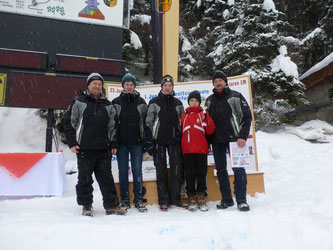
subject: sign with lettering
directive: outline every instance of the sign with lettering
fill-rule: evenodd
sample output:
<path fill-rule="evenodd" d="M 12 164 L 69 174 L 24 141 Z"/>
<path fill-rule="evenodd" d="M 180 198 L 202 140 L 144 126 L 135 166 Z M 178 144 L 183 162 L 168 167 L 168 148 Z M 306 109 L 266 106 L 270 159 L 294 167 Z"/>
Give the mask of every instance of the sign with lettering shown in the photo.
<path fill-rule="evenodd" d="M 202 99 L 201 104 L 204 108 L 205 101 L 209 95 L 213 94 L 213 85 L 211 80 L 206 81 L 191 82 L 181 83 L 176 83 L 174 87 L 175 97 L 182 101 L 185 108 L 189 106 L 187 101 L 189 94 L 194 90 L 199 90 Z M 228 84 L 230 88 L 239 92 L 242 94 L 250 106 L 251 112 L 253 117 L 253 108 L 252 99 L 250 78 L 247 74 L 243 76 L 228 77 Z M 256 146 L 254 124 L 254 118 L 251 126 L 250 133 L 248 143 L 252 150 L 248 160 L 249 164 L 247 168 L 247 172 L 254 172 L 258 171 L 257 160 Z M 139 92 L 141 97 L 145 99 L 147 105 L 151 99 L 157 96 L 162 87 L 158 84 L 153 85 L 137 86 L 136 90 Z M 106 82 L 105 86 L 107 99 L 108 98 L 111 102 L 114 98 L 118 97 L 123 89 L 120 83 L 116 83 Z M 148 158 L 143 161 L 143 167 L 153 167 L 152 157 Z M 211 151 L 208 157 L 208 164 L 210 165 L 214 164 L 214 159 Z M 113 160 L 113 171 L 117 171 L 117 163 Z M 230 157 L 227 157 L 228 165 L 228 170 L 231 171 Z"/>
<path fill-rule="evenodd" d="M 124 6 L 128 4 L 126 0 L 117 1 L 117 0 L 64 0 L 0 0 L 0 11 L 19 14 L 56 19 L 86 23 L 121 27 L 129 25 L 124 22 Z M 126 13 L 127 8 L 125 8 Z"/>

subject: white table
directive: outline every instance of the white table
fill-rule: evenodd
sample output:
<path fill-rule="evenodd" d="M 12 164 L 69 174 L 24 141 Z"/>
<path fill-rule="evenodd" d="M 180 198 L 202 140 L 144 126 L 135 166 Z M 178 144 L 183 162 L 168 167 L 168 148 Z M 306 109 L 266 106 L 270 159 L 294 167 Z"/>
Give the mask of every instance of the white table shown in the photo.
<path fill-rule="evenodd" d="M 19 178 L 15 178 L 6 171 L 3 166 L 0 166 L 0 196 L 12 197 L 17 196 L 62 196 L 66 183 L 65 158 L 63 153 L 59 152 L 60 153 L 48 153 L 41 159 L 30 168 L 24 175 Z M 19 167 L 19 160 L 16 166 Z M 15 157 L 14 153 L 12 157 Z"/>

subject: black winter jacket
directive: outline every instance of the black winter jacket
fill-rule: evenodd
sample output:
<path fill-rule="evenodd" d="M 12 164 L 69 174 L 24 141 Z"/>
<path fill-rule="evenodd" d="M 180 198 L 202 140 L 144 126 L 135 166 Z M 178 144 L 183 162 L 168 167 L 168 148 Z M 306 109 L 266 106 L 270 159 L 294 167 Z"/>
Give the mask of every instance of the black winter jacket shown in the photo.
<path fill-rule="evenodd" d="M 239 137 L 240 138 L 247 140 L 251 124 L 252 118 L 251 112 L 248 104 L 242 94 L 227 87 L 223 91 L 221 94 L 217 93 L 214 88 L 213 92 L 215 92 L 207 98 L 205 105 L 207 107 L 207 111 L 213 120 L 215 124 L 216 128 L 214 134 L 209 136 L 208 137 L 209 142 L 214 144 L 217 143 L 227 143 L 232 141 L 236 141 Z"/>
<path fill-rule="evenodd" d="M 140 93 L 136 91 L 131 93 L 122 92 L 119 97 L 115 98 L 112 102 L 116 109 L 119 122 L 118 139 L 119 144 L 131 145 L 138 144 L 143 144 L 145 140 L 145 121 L 147 113 L 147 105 L 144 99 L 140 97 Z"/>
<path fill-rule="evenodd" d="M 91 96 L 88 90 L 84 92 L 80 91 L 76 97 L 72 101 L 70 106 L 65 115 L 64 130 L 67 142 L 70 148 L 78 144 L 81 150 L 102 150 L 106 149 L 117 148 L 117 123 L 116 110 L 109 100 L 102 94 L 98 100 Z"/>
<path fill-rule="evenodd" d="M 163 145 L 167 145 L 171 144 L 180 143 L 181 139 L 181 129 L 180 120 L 181 116 L 184 112 L 184 108 L 181 101 L 174 97 L 174 91 L 170 94 L 166 95 L 161 91 L 160 91 L 157 97 L 150 100 L 148 107 L 146 122 L 148 128 L 147 137 L 148 141 Z"/>

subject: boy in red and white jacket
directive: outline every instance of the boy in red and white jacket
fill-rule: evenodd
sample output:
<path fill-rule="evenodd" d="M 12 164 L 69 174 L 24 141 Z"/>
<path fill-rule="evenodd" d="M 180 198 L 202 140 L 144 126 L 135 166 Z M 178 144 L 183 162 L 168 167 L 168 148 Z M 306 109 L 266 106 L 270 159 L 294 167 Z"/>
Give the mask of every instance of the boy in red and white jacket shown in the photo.
<path fill-rule="evenodd" d="M 206 205 L 205 196 L 207 187 L 206 183 L 207 167 L 207 157 L 209 150 L 208 144 L 206 138 L 206 134 L 213 134 L 215 130 L 215 126 L 213 121 L 209 115 L 200 107 L 201 101 L 201 97 L 199 92 L 195 90 L 191 92 L 188 98 L 189 106 L 181 117 L 182 138 L 181 145 L 184 158 L 184 163 L 186 186 L 186 191 L 190 201 L 189 210 L 192 211 L 196 211 L 198 206 L 201 211 L 208 211 L 208 207 Z M 197 184 L 195 183 L 197 178 Z"/>

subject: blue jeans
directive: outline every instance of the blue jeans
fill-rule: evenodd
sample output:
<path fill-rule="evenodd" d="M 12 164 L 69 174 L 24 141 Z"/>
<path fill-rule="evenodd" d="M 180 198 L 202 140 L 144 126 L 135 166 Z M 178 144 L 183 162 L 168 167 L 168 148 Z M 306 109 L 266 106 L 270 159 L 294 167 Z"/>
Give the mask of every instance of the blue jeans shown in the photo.
<path fill-rule="evenodd" d="M 122 201 L 129 202 L 129 183 L 128 179 L 129 163 L 129 153 L 131 157 L 131 168 L 133 176 L 134 202 L 136 203 L 142 200 L 142 168 L 143 154 L 142 145 L 138 144 L 134 145 L 123 145 L 123 144 L 119 146 L 117 153 L 117 157 L 119 173 L 119 180 L 121 197 Z"/>
<path fill-rule="evenodd" d="M 217 175 L 220 185 L 220 189 L 222 197 L 222 200 L 227 200 L 232 199 L 232 197 L 229 179 L 227 168 L 226 151 L 229 145 L 228 143 L 222 143 L 218 144 L 213 144 L 213 150 L 214 160 L 216 165 Z M 246 198 L 247 178 L 246 173 L 244 168 L 233 168 L 234 176 L 234 195 L 235 193 L 237 203 L 246 202 Z"/>

